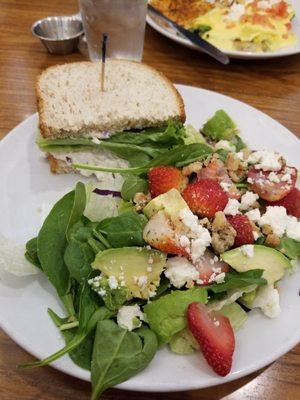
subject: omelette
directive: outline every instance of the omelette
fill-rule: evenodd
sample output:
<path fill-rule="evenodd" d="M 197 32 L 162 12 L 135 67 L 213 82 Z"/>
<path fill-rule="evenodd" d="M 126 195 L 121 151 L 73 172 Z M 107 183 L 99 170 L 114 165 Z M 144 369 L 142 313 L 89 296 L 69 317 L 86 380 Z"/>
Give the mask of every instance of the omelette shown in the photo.
<path fill-rule="evenodd" d="M 176 15 L 177 22 L 181 23 L 184 27 L 200 35 L 206 40 L 220 49 L 229 51 L 262 52 L 273 52 L 287 46 L 294 45 L 297 41 L 296 35 L 293 33 L 291 21 L 295 14 L 291 5 L 288 1 L 280 0 L 191 0 L 187 2 L 187 0 L 152 0 L 152 5 L 154 2 L 160 3 L 161 11 L 173 19 L 171 14 Z M 190 4 L 189 13 L 183 11 L 183 2 L 188 7 L 188 3 Z"/>

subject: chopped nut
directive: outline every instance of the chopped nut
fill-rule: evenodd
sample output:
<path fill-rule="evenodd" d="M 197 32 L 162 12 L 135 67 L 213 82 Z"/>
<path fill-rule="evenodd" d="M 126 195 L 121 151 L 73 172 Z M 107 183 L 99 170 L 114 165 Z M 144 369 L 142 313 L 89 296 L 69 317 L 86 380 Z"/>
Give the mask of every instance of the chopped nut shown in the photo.
<path fill-rule="evenodd" d="M 235 153 L 230 153 L 227 155 L 226 162 L 226 166 L 229 171 L 237 171 L 240 163 L 240 161 L 237 157 L 236 159 Z"/>
<path fill-rule="evenodd" d="M 239 182 L 245 179 L 246 177 L 248 167 L 246 162 L 240 159 L 236 156 L 236 153 L 229 153 L 227 156 L 226 163 L 226 167 L 228 170 L 229 175 L 231 179 L 235 182 Z M 243 157 L 245 157 L 245 154 L 248 149 L 243 150 Z"/>
<path fill-rule="evenodd" d="M 182 169 L 182 173 L 184 176 L 188 176 L 192 174 L 193 173 L 198 173 L 202 168 L 202 163 L 200 161 L 196 161 L 186 166 Z"/>
<path fill-rule="evenodd" d="M 262 231 L 264 235 L 268 235 L 273 233 L 273 231 L 271 226 L 267 224 L 266 224 L 262 226 Z"/>
<path fill-rule="evenodd" d="M 204 218 L 200 220 L 199 221 L 199 222 L 204 228 L 211 229 L 211 224 L 208 218 Z"/>
<path fill-rule="evenodd" d="M 144 193 L 140 192 L 139 192 L 135 194 L 133 201 L 135 204 L 134 208 L 135 208 L 136 211 L 140 211 L 143 210 L 148 203 L 151 199 L 151 198 L 150 194 L 145 195 Z"/>
<path fill-rule="evenodd" d="M 268 234 L 266 237 L 265 244 L 272 247 L 277 247 L 280 243 L 280 239 L 276 234 L 272 233 L 273 234 Z"/>
<path fill-rule="evenodd" d="M 228 249 L 233 246 L 236 235 L 236 231 L 232 226 L 227 220 L 225 215 L 222 211 L 215 213 L 215 217 L 212 226 L 212 246 L 215 252 L 218 254 L 222 253 Z"/>

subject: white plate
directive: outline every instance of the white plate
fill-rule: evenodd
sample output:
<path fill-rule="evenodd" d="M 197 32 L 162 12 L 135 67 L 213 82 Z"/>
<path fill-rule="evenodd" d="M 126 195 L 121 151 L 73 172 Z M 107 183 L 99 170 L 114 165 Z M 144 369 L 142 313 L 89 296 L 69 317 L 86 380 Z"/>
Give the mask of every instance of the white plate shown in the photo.
<path fill-rule="evenodd" d="M 292 21 L 293 29 L 298 39 L 297 43 L 293 46 L 289 46 L 274 52 L 264 53 L 247 52 L 239 51 L 230 51 L 224 50 L 224 53 L 228 55 L 229 57 L 239 59 L 268 59 L 278 57 L 282 57 L 300 53 L 300 4 L 299 0 L 290 0 L 290 3 L 293 5 L 296 15 Z M 171 27 L 164 21 L 159 17 L 153 15 L 150 10 L 147 15 L 147 23 L 154 29 L 163 35 L 174 41 L 187 47 L 198 51 L 202 51 L 200 48 L 184 37 L 178 34 L 175 29 Z"/>
<path fill-rule="evenodd" d="M 286 277 L 280 285 L 282 313 L 276 320 L 267 319 L 258 310 L 251 311 L 244 327 L 236 334 L 236 346 L 232 371 L 226 378 L 219 377 L 207 366 L 200 353 L 189 356 L 174 355 L 165 348 L 159 351 L 151 364 L 144 371 L 118 387 L 125 389 L 147 391 L 174 391 L 201 388 L 219 384 L 244 376 L 267 365 L 295 346 L 300 338 L 300 304 L 299 291 L 300 269 L 294 275 Z M 71 188 L 79 178 L 74 175 L 52 175 L 46 162 L 34 144 L 38 121 L 36 113 L 16 127 L 0 144 L 0 180 L 1 194 L 0 199 L 1 219 L 0 232 L 13 240 L 24 242 L 36 234 L 41 225 L 42 217 L 38 207 L 52 203 Z M 63 346 L 63 341 L 47 314 L 47 308 L 50 307 L 60 314 L 63 312 L 54 290 L 42 274 L 25 278 L 17 278 L 4 273 L 0 280 L 0 323 L 3 329 L 21 346 L 40 360 Z M 243 103 L 216 93 L 196 88 L 178 85 L 185 102 L 188 122 L 198 127 L 218 109 L 223 108 L 238 124 L 242 133 L 242 137 L 256 149 L 280 150 L 291 165 L 297 165 L 300 148 L 298 139 L 280 124 L 261 112 Z M 86 380 L 90 379 L 89 373 L 73 364 L 67 355 L 53 364 L 54 367 L 68 374 Z"/>

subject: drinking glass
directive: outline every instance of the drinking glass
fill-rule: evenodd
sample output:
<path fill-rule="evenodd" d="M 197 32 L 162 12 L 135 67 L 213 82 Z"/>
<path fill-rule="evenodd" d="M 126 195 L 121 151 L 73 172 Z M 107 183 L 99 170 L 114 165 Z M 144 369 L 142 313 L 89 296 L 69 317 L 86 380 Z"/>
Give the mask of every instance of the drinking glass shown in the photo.
<path fill-rule="evenodd" d="M 147 7 L 147 0 L 79 0 L 79 4 L 89 52 L 89 56 L 92 61 L 101 60 L 102 34 L 104 33 L 108 34 L 107 53 L 107 57 L 112 58 L 125 59 L 141 61 L 143 52 L 145 26 Z"/>

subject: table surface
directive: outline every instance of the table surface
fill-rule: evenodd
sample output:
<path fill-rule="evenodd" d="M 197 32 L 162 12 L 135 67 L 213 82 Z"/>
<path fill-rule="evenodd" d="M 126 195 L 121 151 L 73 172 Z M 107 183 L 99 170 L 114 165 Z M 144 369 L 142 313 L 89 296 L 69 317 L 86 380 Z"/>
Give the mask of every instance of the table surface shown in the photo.
<path fill-rule="evenodd" d="M 265 112 L 279 121 L 300 137 L 300 55 L 269 61 L 234 61 L 225 67 L 204 55 L 178 45 L 147 27 L 145 42 L 144 61 L 166 74 L 168 78 L 174 82 L 208 89 L 237 98 Z M 84 59 L 78 52 L 67 56 L 51 56 L 30 33 L 30 27 L 35 20 L 51 15 L 71 14 L 77 12 L 77 2 L 73 0 L 0 0 L 0 21 L 1 25 L 0 48 L 0 138 L 4 137 L 14 126 L 36 111 L 34 87 L 36 77 L 44 68 L 59 63 Z M 111 389 L 103 395 L 102 399 L 141 399 L 154 400 L 165 399 L 169 400 L 190 399 L 228 400 L 249 399 L 296 400 L 300 398 L 300 344 L 287 354 L 265 369 L 239 380 L 212 388 L 190 392 L 154 394 L 148 393 L 128 392 Z M 0 391 L 2 400 L 20 400 L 40 399 L 47 400 L 88 399 L 90 392 L 89 384 L 68 376 L 49 367 L 32 371 L 22 371 L 15 369 L 18 363 L 32 360 L 31 356 L 14 343 L 7 335 L 0 331 Z"/>

